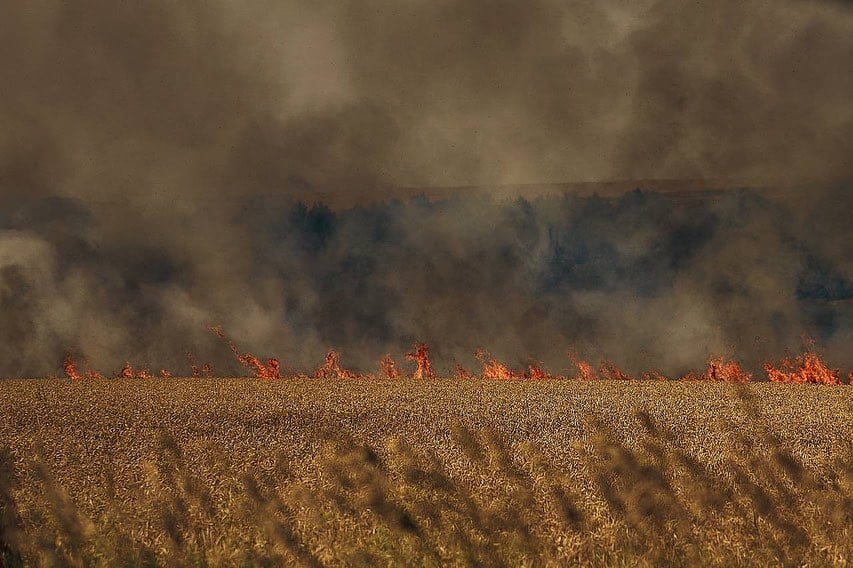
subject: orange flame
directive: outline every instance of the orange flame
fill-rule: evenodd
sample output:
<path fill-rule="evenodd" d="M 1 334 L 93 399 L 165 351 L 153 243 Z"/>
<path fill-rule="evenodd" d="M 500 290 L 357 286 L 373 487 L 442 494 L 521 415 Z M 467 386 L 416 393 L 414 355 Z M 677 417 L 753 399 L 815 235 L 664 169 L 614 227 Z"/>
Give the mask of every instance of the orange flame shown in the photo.
<path fill-rule="evenodd" d="M 634 377 L 624 372 L 617 366 L 613 363 L 605 360 L 600 364 L 599 372 L 604 379 L 609 380 L 634 380 Z"/>
<path fill-rule="evenodd" d="M 415 362 L 417 366 L 414 375 L 414 379 L 418 380 L 425 379 L 435 379 L 435 374 L 429 356 L 429 346 L 423 343 L 416 343 L 413 347 L 413 353 L 406 354 L 406 359 Z"/>
<path fill-rule="evenodd" d="M 280 361 L 275 358 L 268 358 L 265 363 L 251 353 L 241 353 L 234 342 L 229 339 L 224 332 L 221 325 L 208 325 L 208 330 L 216 335 L 226 341 L 239 362 L 245 367 L 251 369 L 255 378 L 266 379 L 277 379 L 281 378 L 280 371 Z"/>
<path fill-rule="evenodd" d="M 118 378 L 127 379 L 148 379 L 153 377 L 148 369 L 144 369 L 135 370 L 129 362 L 126 362 L 118 374 Z"/>
<path fill-rule="evenodd" d="M 777 367 L 769 363 L 764 363 L 764 370 L 772 382 L 787 383 L 802 383 L 836 385 L 841 385 L 840 370 L 829 369 L 814 351 L 807 351 L 800 356 L 783 358 Z M 853 380 L 853 372 L 851 372 L 851 380 Z"/>
<path fill-rule="evenodd" d="M 696 372 L 691 370 L 685 374 L 679 377 L 678 381 L 697 381 L 701 380 L 700 376 Z"/>
<path fill-rule="evenodd" d="M 488 352 L 482 349 L 478 349 L 475 354 L 476 358 L 483 364 L 483 376 L 485 379 L 506 380 L 519 378 L 519 375 L 500 362 L 490 356 Z"/>
<path fill-rule="evenodd" d="M 80 380 L 82 377 L 77 368 L 77 365 L 75 360 L 71 354 L 67 354 L 63 361 L 63 366 L 66 376 L 72 380 Z"/>
<path fill-rule="evenodd" d="M 743 371 L 738 362 L 734 361 L 727 361 L 722 357 L 718 357 L 712 356 L 708 361 L 708 367 L 702 378 L 708 381 L 719 381 L 726 382 L 747 383 L 751 381 L 752 375 L 753 374 Z"/>
<path fill-rule="evenodd" d="M 192 378 L 198 378 L 203 377 L 208 378 L 212 376 L 213 372 L 213 368 L 211 364 L 205 364 L 200 367 L 191 352 L 186 352 L 186 356 L 190 364 Z"/>
<path fill-rule="evenodd" d="M 783 358 L 777 365 L 765 362 L 764 369 L 772 382 L 836 385 L 845 384 L 840 369 L 829 369 L 816 352 L 812 343 L 800 356 Z M 551 375 L 540 362 L 533 361 L 516 371 L 493 357 L 485 349 L 478 349 L 474 354 L 483 367 L 481 378 L 493 380 L 525 379 L 529 380 L 566 379 L 563 375 Z M 682 381 L 700 381 L 746 383 L 752 381 L 752 374 L 742 369 L 739 362 L 712 355 L 708 360 L 706 370 L 701 374 L 691 370 L 678 378 Z M 283 377 L 279 359 L 271 358 L 264 361 L 249 353 L 242 353 L 224 332 L 222 326 L 209 325 L 208 330 L 225 341 L 241 365 L 251 370 L 254 378 L 277 379 Z M 586 360 L 577 357 L 573 351 L 568 354 L 577 369 L 576 380 L 636 380 L 633 376 L 623 371 L 611 361 L 603 360 L 597 370 Z M 339 353 L 332 349 L 326 356 L 324 363 L 313 372 L 313 378 L 361 379 L 375 378 L 374 373 L 360 374 L 341 366 Z M 429 356 L 429 345 L 415 342 L 412 352 L 405 355 L 406 359 L 415 363 L 414 379 L 435 379 L 436 375 Z M 64 356 L 62 364 L 65 376 L 72 380 L 91 379 L 104 379 L 103 375 L 92 369 L 81 370 L 86 364 L 80 365 L 71 352 Z M 396 381 L 403 376 L 391 354 L 384 354 L 379 361 L 379 376 Z M 124 379 L 146 379 L 155 377 L 147 368 L 135 369 L 128 361 L 115 376 Z M 210 364 L 198 365 L 191 352 L 186 352 L 193 378 L 213 376 L 213 368 Z M 478 376 L 457 363 L 454 376 L 458 380 L 471 380 Z M 641 373 L 642 380 L 666 381 L 671 379 L 658 371 L 652 370 Z M 287 377 L 307 379 L 311 377 L 297 370 L 287 370 Z M 159 377 L 170 378 L 174 375 L 165 368 L 159 371 Z M 853 385 L 853 370 L 846 375 L 846 382 Z"/>
<path fill-rule="evenodd" d="M 598 378 L 591 364 L 584 360 L 579 358 L 573 353 L 569 353 L 570 358 L 578 370 L 578 374 L 575 379 L 584 380 L 594 380 Z"/>
<path fill-rule="evenodd" d="M 334 350 L 330 350 L 326 356 L 324 364 L 317 368 L 314 373 L 314 378 L 319 379 L 326 379 L 335 378 L 345 380 L 359 378 L 359 375 L 347 369 L 341 367 L 340 362 L 340 354 Z"/>
<path fill-rule="evenodd" d="M 87 369 L 84 374 L 80 372 L 76 361 L 72 354 L 67 354 L 63 361 L 63 368 L 67 377 L 73 380 L 79 380 L 83 378 L 90 379 L 102 379 L 105 377 L 100 373 L 91 369 Z"/>
<path fill-rule="evenodd" d="M 474 374 L 467 370 L 462 365 L 457 363 L 456 365 L 455 376 L 456 380 L 472 380 L 475 378 Z"/>
<path fill-rule="evenodd" d="M 656 370 L 650 370 L 652 371 L 647 371 L 642 374 L 642 380 L 665 381 L 669 380 L 668 377 Z"/>
<path fill-rule="evenodd" d="M 390 354 L 386 354 L 380 359 L 379 364 L 380 372 L 385 379 L 396 380 L 400 378 L 400 374 L 395 361 Z"/>
<path fill-rule="evenodd" d="M 541 362 L 534 362 L 529 364 L 526 372 L 524 377 L 530 380 L 543 380 L 555 378 L 545 370 Z"/>
<path fill-rule="evenodd" d="M 280 363 L 278 359 L 272 358 L 268 358 L 265 363 L 250 353 L 244 354 L 240 354 L 235 351 L 238 359 L 242 365 L 252 370 L 255 378 L 266 379 L 277 379 L 281 378 L 280 373 Z"/>

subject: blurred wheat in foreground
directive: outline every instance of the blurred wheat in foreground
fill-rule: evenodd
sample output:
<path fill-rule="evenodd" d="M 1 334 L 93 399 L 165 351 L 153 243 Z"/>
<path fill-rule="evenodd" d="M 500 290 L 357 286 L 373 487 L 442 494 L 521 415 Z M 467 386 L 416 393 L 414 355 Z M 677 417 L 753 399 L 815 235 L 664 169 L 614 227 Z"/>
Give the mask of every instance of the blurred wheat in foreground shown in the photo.
<path fill-rule="evenodd" d="M 456 565 L 489 566 L 592 565 L 847 566 L 853 553 L 853 454 L 850 436 L 851 406 L 848 391 L 796 385 L 751 385 L 583 383 L 449 383 L 313 381 L 284 385 L 248 380 L 173 380 L 162 382 L 72 384 L 41 381 L 0 383 L 0 557 L 3 565 L 98 566 Z"/>

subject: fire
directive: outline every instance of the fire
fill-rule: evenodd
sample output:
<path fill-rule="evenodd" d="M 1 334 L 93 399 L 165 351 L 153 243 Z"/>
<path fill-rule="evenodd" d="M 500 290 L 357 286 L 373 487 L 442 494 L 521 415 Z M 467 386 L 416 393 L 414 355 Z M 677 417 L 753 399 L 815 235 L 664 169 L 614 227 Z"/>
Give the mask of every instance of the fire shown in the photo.
<path fill-rule="evenodd" d="M 207 329 L 227 342 L 230 348 L 240 363 L 252 371 L 255 378 L 268 379 L 277 379 L 281 378 L 280 369 L 280 361 L 275 358 L 268 358 L 265 363 L 251 353 L 241 353 L 234 342 L 229 339 L 224 332 L 221 325 L 214 326 L 209 324 Z"/>
<path fill-rule="evenodd" d="M 829 369 L 815 351 L 807 351 L 801 355 L 794 357 L 787 357 L 782 359 L 777 367 L 769 363 L 764 363 L 764 370 L 772 382 L 787 383 L 802 383 L 836 385 L 841 385 L 840 370 Z M 853 371 L 848 378 L 853 382 Z"/>
<path fill-rule="evenodd" d="M 647 371 L 643 372 L 642 376 L 642 380 L 649 381 L 665 381 L 669 380 L 668 377 L 656 370 Z"/>
<path fill-rule="evenodd" d="M 144 368 L 142 369 L 135 370 L 129 362 L 126 362 L 118 374 L 118 378 L 125 379 L 149 379 L 154 377 L 149 370 Z"/>
<path fill-rule="evenodd" d="M 569 356 L 578 370 L 578 375 L 575 377 L 580 380 L 594 380 L 598 378 L 591 364 L 584 360 L 579 358 L 574 354 L 570 352 Z"/>
<path fill-rule="evenodd" d="M 319 379 L 328 379 L 332 378 L 343 379 L 355 379 L 361 376 L 352 371 L 341 367 L 340 362 L 340 356 L 338 352 L 334 350 L 330 350 L 326 356 L 324 364 L 317 368 L 314 373 L 314 378 Z"/>
<path fill-rule="evenodd" d="M 63 368 L 67 377 L 73 380 L 79 380 L 83 378 L 90 379 L 102 379 L 105 377 L 100 373 L 91 369 L 87 369 L 85 373 L 81 373 L 76 362 L 72 354 L 67 354 L 63 361 Z"/>
<path fill-rule="evenodd" d="M 250 353 L 242 354 L 235 351 L 239 362 L 244 366 L 252 370 L 254 377 L 262 379 L 277 379 L 281 378 L 280 371 L 280 363 L 278 359 L 272 358 L 268 358 L 265 363 Z"/>
<path fill-rule="evenodd" d="M 507 367 L 502 363 L 491 357 L 489 353 L 482 349 L 478 349 L 475 354 L 476 358 L 483 364 L 483 377 L 487 379 L 507 380 L 519 378 L 519 375 Z"/>
<path fill-rule="evenodd" d="M 199 366 L 191 352 L 186 352 L 186 356 L 190 364 L 192 378 L 198 378 L 203 377 L 208 378 L 213 375 L 213 368 L 211 364 L 204 364 L 203 366 Z"/>
<path fill-rule="evenodd" d="M 702 378 L 708 381 L 718 381 L 727 382 L 746 383 L 751 381 L 752 375 L 753 374 L 743 371 L 738 362 L 734 361 L 727 361 L 721 357 L 716 357 L 712 356 L 708 362 L 708 367 Z"/>
<path fill-rule="evenodd" d="M 223 339 L 227 339 L 222 326 L 220 325 L 215 325 L 209 324 L 207 329 L 219 337 Z"/>
<path fill-rule="evenodd" d="M 766 362 L 763 366 L 771 382 L 840 385 L 844 383 L 840 369 L 829 369 L 811 344 L 800 356 L 785 357 L 776 365 Z M 474 355 L 482 365 L 482 376 L 474 373 L 457 363 L 454 375 L 457 380 L 472 380 L 479 376 L 488 380 L 530 380 L 565 379 L 570 377 L 548 373 L 541 362 L 533 360 L 518 370 L 514 370 L 495 358 L 486 350 L 478 349 Z M 678 377 L 679 381 L 696 381 L 746 383 L 752 381 L 752 373 L 745 371 L 737 361 L 718 356 L 711 356 L 703 373 L 690 371 Z M 221 326 L 208 325 L 207 329 L 225 341 L 241 365 L 251 370 L 253 378 L 280 379 L 283 375 L 279 359 L 271 358 L 263 360 L 250 353 L 242 353 L 233 341 L 228 338 Z M 293 379 L 362 379 L 375 378 L 374 373 L 360 374 L 342 366 L 339 351 L 330 350 L 321 365 L 310 376 L 298 370 L 287 369 L 286 376 Z M 603 360 L 597 369 L 587 361 L 570 352 L 569 357 L 577 369 L 576 380 L 635 380 L 635 377 L 625 372 L 612 362 Z M 426 343 L 414 343 L 412 352 L 404 356 L 417 365 L 411 378 L 418 380 L 437 378 L 429 356 L 430 348 Z M 72 354 L 64 355 L 62 365 L 65 376 L 72 380 L 91 379 L 104 379 L 103 375 L 92 369 L 84 370 Z M 378 360 L 379 376 L 389 380 L 398 380 L 404 376 L 391 354 L 385 354 Z M 114 377 L 122 379 L 147 379 L 157 376 L 145 368 L 135 369 L 128 360 Z M 193 378 L 213 376 L 213 367 L 209 364 L 199 365 L 190 351 L 186 353 Z M 640 379 L 647 381 L 669 381 L 669 377 L 655 370 L 642 372 Z M 173 373 L 163 367 L 158 374 L 162 378 L 173 378 Z M 853 370 L 847 374 L 847 383 L 853 384 Z"/>
<path fill-rule="evenodd" d="M 400 374 L 395 361 L 390 354 L 386 354 L 379 360 L 379 368 L 381 373 L 384 378 L 392 380 L 396 380 L 400 378 Z"/>
<path fill-rule="evenodd" d="M 407 359 L 415 362 L 417 366 L 413 377 L 418 380 L 423 379 L 435 379 L 435 374 L 429 356 L 429 345 L 422 343 L 416 343 L 414 346 L 414 352 L 405 355 Z"/>
<path fill-rule="evenodd" d="M 605 360 L 600 364 L 599 372 L 602 377 L 607 380 L 634 380 L 634 378 L 621 370 L 620 368 L 613 363 Z"/>
<path fill-rule="evenodd" d="M 63 365 L 64 371 L 67 377 L 73 380 L 79 380 L 83 377 L 78 371 L 76 362 L 71 354 L 67 354 L 63 361 Z"/>
<path fill-rule="evenodd" d="M 474 374 L 467 370 L 462 365 L 457 363 L 456 365 L 455 376 L 456 380 L 472 380 L 475 378 Z"/>
<path fill-rule="evenodd" d="M 133 369 L 129 362 L 126 362 L 119 373 L 118 377 L 124 379 L 130 379 L 134 378 L 135 374 Z"/>
<path fill-rule="evenodd" d="M 532 380 L 542 380 L 554 378 L 552 375 L 545 370 L 541 362 L 535 362 L 528 365 L 527 371 L 525 374 L 525 378 Z"/>

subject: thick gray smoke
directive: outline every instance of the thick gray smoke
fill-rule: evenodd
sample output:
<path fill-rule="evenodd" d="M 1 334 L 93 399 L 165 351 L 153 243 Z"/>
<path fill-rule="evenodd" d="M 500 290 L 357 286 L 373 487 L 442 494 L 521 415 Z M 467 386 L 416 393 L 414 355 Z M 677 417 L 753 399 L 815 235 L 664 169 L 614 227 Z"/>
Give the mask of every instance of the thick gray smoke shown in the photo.
<path fill-rule="evenodd" d="M 0 376 L 38 375 L 55 372 L 64 352 L 73 351 L 109 373 L 126 360 L 185 369 L 184 352 L 234 365 L 203 325 L 218 322 L 247 350 L 282 357 L 286 365 L 311 366 L 328 347 L 339 347 L 351 363 L 369 367 L 385 350 L 399 353 L 416 339 L 432 342 L 443 363 L 470 362 L 472 349 L 482 345 L 514 363 L 531 354 L 560 369 L 570 348 L 593 358 L 605 355 L 628 367 L 657 367 L 673 372 L 698 364 L 712 351 L 753 361 L 799 347 L 803 332 L 816 338 L 836 365 L 853 365 L 851 191 L 853 143 L 853 14 L 843 2 L 743 1 L 703 2 L 496 2 L 484 8 L 472 0 L 347 3 L 246 1 L 121 3 L 86 0 L 77 2 L 3 3 L 0 15 Z M 617 199 L 529 195 L 524 183 L 610 180 L 689 179 L 677 188 L 761 186 L 764 192 L 723 191 L 704 202 L 636 192 Z M 479 186 L 440 203 L 412 199 L 422 187 Z"/>

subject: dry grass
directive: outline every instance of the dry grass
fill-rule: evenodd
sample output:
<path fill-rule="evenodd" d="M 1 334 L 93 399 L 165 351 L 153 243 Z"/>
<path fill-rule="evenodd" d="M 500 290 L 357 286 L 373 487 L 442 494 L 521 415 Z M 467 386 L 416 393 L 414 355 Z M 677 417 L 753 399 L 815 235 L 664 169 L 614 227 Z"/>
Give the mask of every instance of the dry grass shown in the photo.
<path fill-rule="evenodd" d="M 853 553 L 853 453 L 849 431 L 853 410 L 849 387 L 755 384 L 745 387 L 711 383 L 538 382 L 172 380 L 135 381 L 9 381 L 0 383 L 0 550 L 6 565 L 489 565 L 593 565 L 846 566 Z"/>

